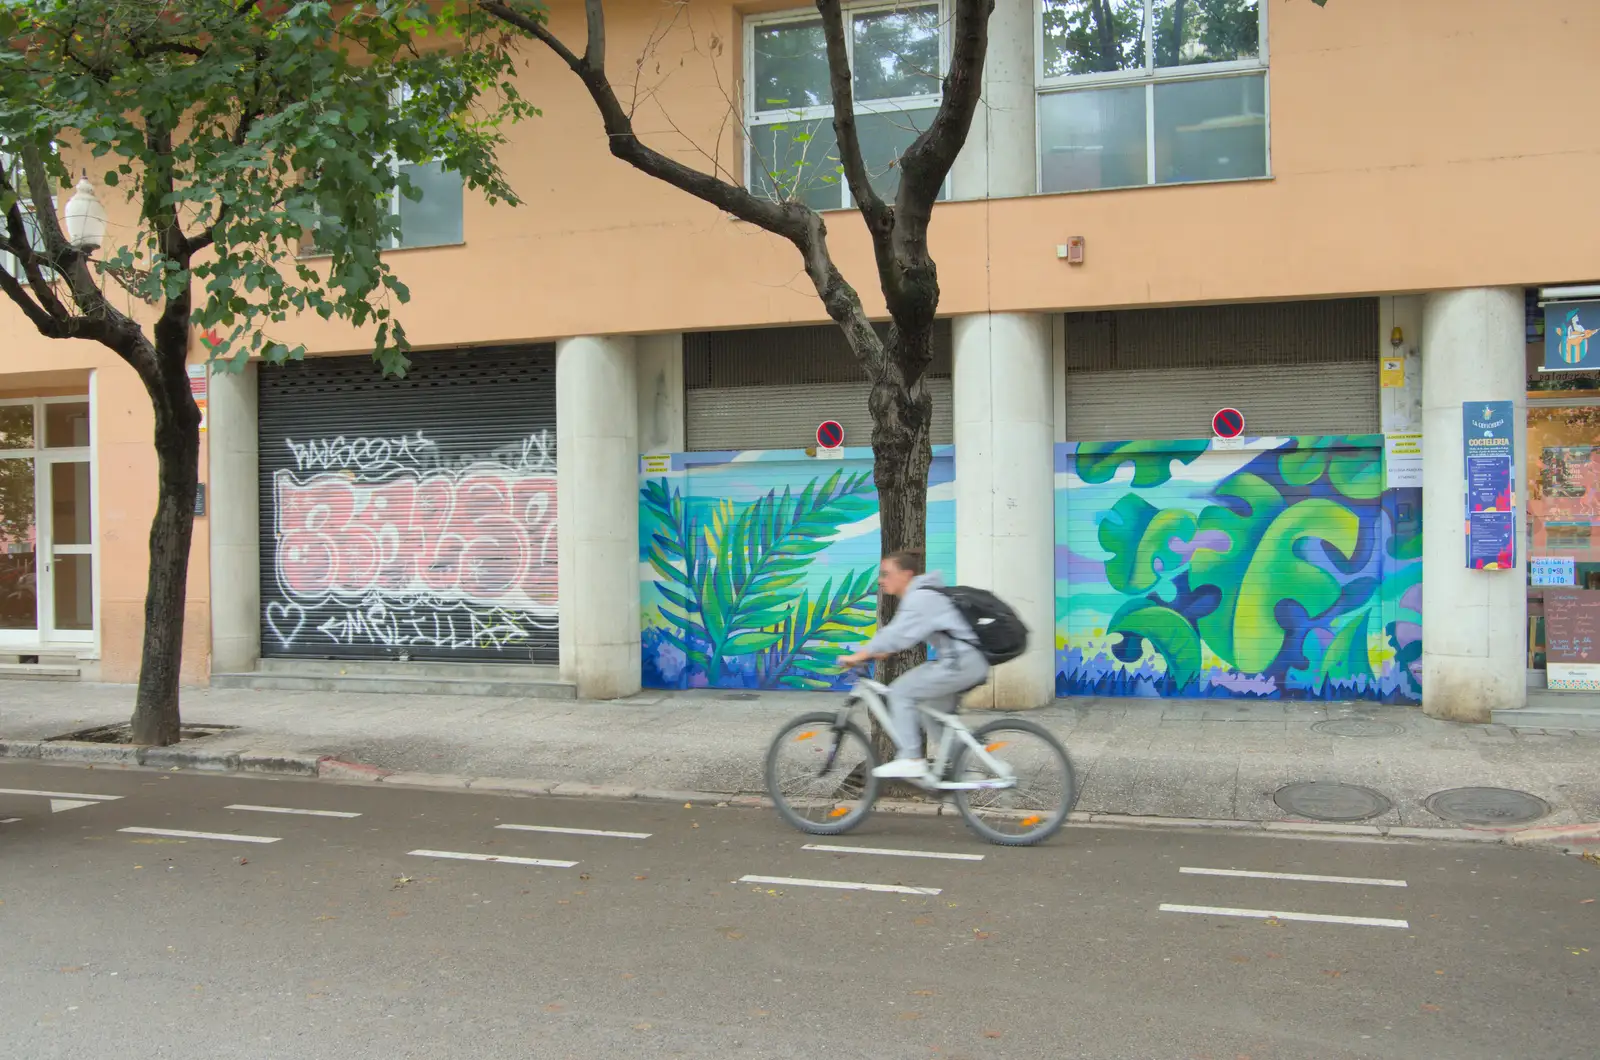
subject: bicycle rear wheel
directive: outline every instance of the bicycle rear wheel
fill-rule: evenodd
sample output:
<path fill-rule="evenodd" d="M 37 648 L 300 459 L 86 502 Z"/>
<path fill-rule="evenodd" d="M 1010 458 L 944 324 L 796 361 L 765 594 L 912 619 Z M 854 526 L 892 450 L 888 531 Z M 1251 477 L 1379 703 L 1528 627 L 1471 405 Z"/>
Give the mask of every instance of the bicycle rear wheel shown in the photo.
<path fill-rule="evenodd" d="M 980 746 L 1014 772 L 1017 784 L 1009 788 L 958 790 L 951 792 L 959 812 L 970 828 L 991 843 L 1008 846 L 1030 846 L 1046 840 L 1063 826 L 1076 799 L 1075 776 L 1067 752 L 1053 734 L 1033 721 L 1003 717 L 977 728 L 972 734 Z M 963 743 L 951 766 L 950 779 L 969 783 L 997 779 L 997 773 Z"/>
<path fill-rule="evenodd" d="M 781 816 L 794 828 L 815 835 L 839 835 L 853 829 L 870 813 L 878 792 L 878 781 L 872 771 L 879 764 L 867 736 L 855 722 L 846 719 L 841 726 L 839 712 L 814 712 L 795 717 L 777 733 L 766 756 L 765 775 L 768 792 Z"/>

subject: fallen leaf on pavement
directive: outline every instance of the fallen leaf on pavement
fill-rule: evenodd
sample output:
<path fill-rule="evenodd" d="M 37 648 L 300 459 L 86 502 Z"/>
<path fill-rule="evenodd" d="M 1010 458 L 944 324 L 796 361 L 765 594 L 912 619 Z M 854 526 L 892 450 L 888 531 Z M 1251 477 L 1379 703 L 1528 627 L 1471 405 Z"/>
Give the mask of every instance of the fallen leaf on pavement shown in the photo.
<path fill-rule="evenodd" d="M 1442 1012 L 1442 1007 L 1434 1004 L 1425 1003 L 1420 1006 L 1421 1011 L 1433 1013 Z"/>
<path fill-rule="evenodd" d="M 634 1024 L 633 1029 L 642 1031 L 651 1029 L 652 1025 L 649 1023 Z"/>
<path fill-rule="evenodd" d="M 1345 974 L 1343 970 L 1323 970 L 1322 974 L 1323 974 L 1332 978 L 1338 978 Z"/>
<path fill-rule="evenodd" d="M 1595 902 L 1594 898 L 1580 900 L 1579 904 L 1591 904 Z"/>
<path fill-rule="evenodd" d="M 648 880 L 648 875 L 635 875 L 634 878 L 637 882 L 638 881 Z"/>
<path fill-rule="evenodd" d="M 986 1030 L 982 1033 L 984 1037 L 990 1039 L 998 1039 L 1003 1036 L 1003 1032 L 996 1030 Z"/>
<path fill-rule="evenodd" d="M 544 1006 L 545 1011 L 552 1012 L 556 1012 L 561 1011 L 564 1007 L 564 1005 L 559 1003 L 552 1003 Z"/>
<path fill-rule="evenodd" d="M 911 992 L 912 996 L 927 997 L 935 996 L 935 992 L 931 990 L 917 990 Z"/>
<path fill-rule="evenodd" d="M 1249 963 L 1250 958 L 1243 955 L 1234 955 L 1229 958 L 1232 962 L 1241 964 L 1245 963 Z"/>
<path fill-rule="evenodd" d="M 900 1021 L 913 1021 L 922 1018 L 920 1013 L 907 1011 L 899 1013 L 897 1017 Z"/>
<path fill-rule="evenodd" d="M 590 879 L 590 874 L 586 873 L 579 873 L 579 879 L 586 881 Z"/>
<path fill-rule="evenodd" d="M 62 966 L 59 970 L 64 973 L 74 973 L 84 971 L 84 966 Z"/>

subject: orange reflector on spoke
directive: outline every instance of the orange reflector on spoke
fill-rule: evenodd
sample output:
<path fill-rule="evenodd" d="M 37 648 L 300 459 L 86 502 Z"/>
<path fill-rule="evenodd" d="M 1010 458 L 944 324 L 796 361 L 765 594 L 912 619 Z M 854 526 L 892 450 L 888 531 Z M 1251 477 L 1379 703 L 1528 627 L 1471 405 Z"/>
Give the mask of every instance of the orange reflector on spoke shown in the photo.
<path fill-rule="evenodd" d="M 846 815 L 850 812 L 848 807 L 836 807 L 830 814 L 831 817 L 836 818 Z"/>
<path fill-rule="evenodd" d="M 795 741 L 798 742 L 808 740 L 816 735 L 815 731 L 807 731 L 799 734 L 795 737 Z"/>
<path fill-rule="evenodd" d="M 985 749 L 988 752 L 993 752 L 998 750 L 1009 744 L 1009 741 L 996 741 L 987 745 Z"/>
<path fill-rule="evenodd" d="M 1022 827 L 1031 827 L 1037 825 L 1042 821 L 1042 817 L 1035 815 L 1031 815 L 1022 819 L 1021 824 Z"/>

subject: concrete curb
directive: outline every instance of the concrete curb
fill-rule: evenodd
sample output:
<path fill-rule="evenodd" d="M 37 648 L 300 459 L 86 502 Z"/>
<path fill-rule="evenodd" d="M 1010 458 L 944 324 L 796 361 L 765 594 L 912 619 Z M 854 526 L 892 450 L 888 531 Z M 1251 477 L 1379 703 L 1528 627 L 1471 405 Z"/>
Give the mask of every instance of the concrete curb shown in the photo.
<path fill-rule="evenodd" d="M 334 782 L 490 793 L 511 796 L 548 796 L 653 801 L 750 808 L 772 808 L 771 799 L 759 794 L 670 790 L 536 779 L 467 776 L 397 771 L 325 755 L 274 748 L 159 748 L 71 741 L 0 740 L 0 757 L 65 763 L 310 777 Z M 1068 822 L 1090 827 L 1220 831 L 1309 837 L 1488 843 L 1582 854 L 1600 850 L 1600 823 L 1528 827 L 1523 829 L 1391 826 L 1286 820 L 1205 819 L 1135 815 L 1092 811 L 1072 811 Z M 874 809 L 879 812 L 933 816 L 944 815 L 948 805 L 944 801 L 880 799 Z"/>

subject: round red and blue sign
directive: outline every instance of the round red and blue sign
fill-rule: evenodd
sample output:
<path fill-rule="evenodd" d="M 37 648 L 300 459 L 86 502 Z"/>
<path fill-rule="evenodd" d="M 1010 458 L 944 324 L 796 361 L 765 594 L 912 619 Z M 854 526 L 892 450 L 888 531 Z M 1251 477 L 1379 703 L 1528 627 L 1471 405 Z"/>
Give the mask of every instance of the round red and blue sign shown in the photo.
<path fill-rule="evenodd" d="M 1239 410 L 1232 408 L 1223 408 L 1214 414 L 1212 424 L 1215 435 L 1222 439 L 1232 439 L 1240 437 L 1243 433 L 1245 425 L 1244 415 Z"/>
<path fill-rule="evenodd" d="M 819 425 L 816 432 L 816 440 L 819 447 L 827 449 L 835 449 L 843 445 L 844 437 L 844 430 L 841 424 L 836 421 L 828 420 Z"/>

